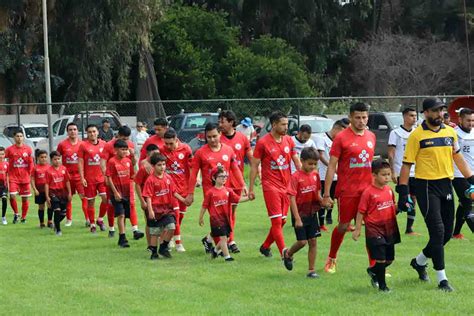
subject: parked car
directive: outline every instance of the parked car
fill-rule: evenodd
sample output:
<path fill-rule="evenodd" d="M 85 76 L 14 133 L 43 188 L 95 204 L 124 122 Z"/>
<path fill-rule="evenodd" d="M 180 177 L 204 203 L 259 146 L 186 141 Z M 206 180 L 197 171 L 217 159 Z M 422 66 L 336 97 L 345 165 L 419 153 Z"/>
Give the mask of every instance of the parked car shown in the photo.
<path fill-rule="evenodd" d="M 9 138 L 13 139 L 14 133 L 19 127 L 22 131 L 25 139 L 33 144 L 33 148 L 37 146 L 38 142 L 47 139 L 48 135 L 48 125 L 43 123 L 26 123 L 19 126 L 15 123 L 7 124 L 4 129 L 3 134 Z"/>
<path fill-rule="evenodd" d="M 13 144 L 11 140 L 9 138 L 2 134 L 0 134 L 0 147 L 6 148 L 5 149 Z"/>
<path fill-rule="evenodd" d="M 401 112 L 369 112 L 368 127 L 376 136 L 376 140 L 375 155 L 380 157 L 387 158 L 388 156 L 388 142 L 389 136 L 391 131 L 401 125 L 403 125 L 403 116 Z"/>
<path fill-rule="evenodd" d="M 169 126 L 175 130 L 179 139 L 184 142 L 188 143 L 198 135 L 198 134 L 203 132 L 206 124 L 211 123 L 218 123 L 218 113 L 179 113 L 181 114 L 174 115 L 169 118 Z"/>

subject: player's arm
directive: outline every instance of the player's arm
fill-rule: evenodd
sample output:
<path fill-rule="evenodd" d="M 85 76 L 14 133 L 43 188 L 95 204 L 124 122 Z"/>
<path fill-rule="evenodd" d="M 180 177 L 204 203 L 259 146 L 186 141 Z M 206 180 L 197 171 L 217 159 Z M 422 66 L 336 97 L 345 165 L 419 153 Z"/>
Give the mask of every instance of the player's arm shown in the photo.
<path fill-rule="evenodd" d="M 322 163 L 323 164 L 327 167 L 329 163 L 329 162 L 324 156 L 325 151 L 323 150 L 318 150 L 318 152 L 320 156 L 319 155 L 320 159 L 320 160 Z"/>
<path fill-rule="evenodd" d="M 49 186 L 49 181 L 47 181 L 45 185 L 45 195 L 47 204 L 50 209 L 51 206 L 51 201 L 49 193 L 50 193 Z"/>
<path fill-rule="evenodd" d="M 31 177 L 31 186 L 34 192 L 35 196 L 38 196 L 39 195 L 39 191 L 38 191 L 36 186 L 35 183 L 35 179 L 34 172 L 32 173 L 30 179 Z"/>
<path fill-rule="evenodd" d="M 290 198 L 290 206 L 291 212 L 295 220 L 295 227 L 301 227 L 303 226 L 300 215 L 299 216 L 298 208 L 296 202 L 296 197 L 293 195 L 292 195 L 288 198 Z"/>
<path fill-rule="evenodd" d="M 183 203 L 185 203 L 186 199 L 178 193 L 176 192 L 174 192 L 173 196 L 179 201 Z"/>
<path fill-rule="evenodd" d="M 324 205 L 328 205 L 333 203 L 333 202 L 330 196 L 330 190 L 336 170 L 339 158 L 338 158 L 334 156 L 330 156 L 329 163 L 327 169 L 325 180 L 324 189 L 324 194 L 322 197 L 322 204 Z"/>
<path fill-rule="evenodd" d="M 387 150 L 388 158 L 388 162 L 389 160 L 391 170 L 392 180 L 395 183 L 397 183 L 397 181 L 394 169 L 394 162 L 395 152 L 396 148 L 395 145 L 390 145 L 389 143 Z"/>
<path fill-rule="evenodd" d="M 260 159 L 253 157 L 252 158 L 250 161 L 251 170 L 250 171 L 250 176 L 249 191 L 248 195 L 250 200 L 256 199 L 255 198 L 254 187 L 256 178 L 258 174 L 258 170 L 261 162 L 261 159 Z"/>
<path fill-rule="evenodd" d="M 465 161 L 461 153 L 459 152 L 453 154 L 453 159 L 456 165 L 461 173 L 469 182 L 470 184 L 474 184 L 474 181 L 470 180 L 472 181 L 468 180 L 474 176 L 473 175 L 472 171 Z"/>
<path fill-rule="evenodd" d="M 78 161 L 78 169 L 81 180 L 82 183 L 84 187 L 87 187 L 87 182 L 84 176 L 84 159 L 80 157 Z"/>
<path fill-rule="evenodd" d="M 357 241 L 360 236 L 361 232 L 362 223 L 363 219 L 363 214 L 359 212 L 358 211 L 356 218 L 356 224 L 355 229 L 352 234 L 352 236 L 353 240 Z"/>
<path fill-rule="evenodd" d="M 152 220 L 155 219 L 154 213 L 153 211 L 151 197 L 146 197 L 146 201 L 148 213 L 148 218 Z"/>
<path fill-rule="evenodd" d="M 185 205 L 189 206 L 193 203 L 194 199 L 194 193 L 197 180 L 198 173 L 201 168 L 201 162 L 200 155 L 198 152 L 194 157 L 192 161 L 192 166 L 190 170 L 190 174 L 188 184 L 188 196 L 187 194 Z"/>
<path fill-rule="evenodd" d="M 207 209 L 203 207 L 202 207 L 200 211 L 199 218 L 199 225 L 202 226 L 204 225 L 204 220 L 203 218 L 205 213 Z"/>
<path fill-rule="evenodd" d="M 114 197 L 116 201 L 120 201 L 122 198 L 120 193 L 116 188 L 112 180 L 112 177 L 110 176 L 106 176 L 106 180 L 107 184 L 112 191 L 114 195 Z"/>
<path fill-rule="evenodd" d="M 140 185 L 137 183 L 135 183 L 135 190 L 140 200 L 141 205 L 142 209 L 147 209 L 147 204 L 145 199 L 142 195 L 142 191 Z"/>
<path fill-rule="evenodd" d="M 68 201 L 71 201 L 72 197 L 70 181 L 69 179 L 66 179 L 66 187 L 68 194 Z"/>
<path fill-rule="evenodd" d="M 295 166 L 297 170 L 301 170 L 301 162 L 298 154 L 294 154 L 292 157 L 292 160 L 295 165 Z"/>

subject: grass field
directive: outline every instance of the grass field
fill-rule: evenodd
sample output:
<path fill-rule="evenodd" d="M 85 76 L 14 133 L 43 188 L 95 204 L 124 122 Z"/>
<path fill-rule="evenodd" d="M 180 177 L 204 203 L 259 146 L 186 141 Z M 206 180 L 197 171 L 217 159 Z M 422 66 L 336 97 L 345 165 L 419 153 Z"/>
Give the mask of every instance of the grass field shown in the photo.
<path fill-rule="evenodd" d="M 235 255 L 236 262 L 227 263 L 220 259 L 212 260 L 204 253 L 200 240 L 209 227 L 198 227 L 199 198 L 185 216 L 182 236 L 187 252 L 179 254 L 173 251 L 173 259 L 150 261 L 145 240 L 133 241 L 129 231 L 130 249 L 118 249 L 115 239 L 109 239 L 106 231 L 91 235 L 83 224 L 83 218 L 78 199 L 74 200 L 74 225 L 63 229 L 63 237 L 58 237 L 48 229 L 38 229 L 35 207 L 31 207 L 27 224 L 11 224 L 12 214 L 8 213 L 9 225 L 0 227 L 0 264 L 2 268 L 0 292 L 0 314 L 142 314 L 159 313 L 182 314 L 372 314 L 440 314 L 467 315 L 473 313 L 474 263 L 473 243 L 469 241 L 452 240 L 446 248 L 447 276 L 457 292 L 447 294 L 437 291 L 434 270 L 428 270 L 432 281 L 426 285 L 418 282 L 416 273 L 409 265 L 410 259 L 418 253 L 427 240 L 427 232 L 420 216 L 414 226 L 422 237 L 404 237 L 396 249 L 396 260 L 390 268 L 391 277 L 387 283 L 393 292 L 389 294 L 379 293 L 371 287 L 366 273 L 367 259 L 363 237 L 356 243 L 347 235 L 340 252 L 338 270 L 334 275 L 325 274 L 322 270 L 328 251 L 330 234 L 325 232 L 318 242 L 317 272 L 321 275 L 321 279 L 311 280 L 304 277 L 307 269 L 306 249 L 295 255 L 295 267 L 293 271 L 286 271 L 277 255 L 277 248 L 273 247 L 274 258 L 263 258 L 257 250 L 268 232 L 269 223 L 260 191 L 256 201 L 242 204 L 239 208 L 236 238 L 242 253 Z M 296 240 L 289 224 L 285 229 L 285 240 L 288 246 Z M 399 226 L 404 229 L 406 215 L 399 215 Z M 472 239 L 466 227 L 463 232 Z"/>

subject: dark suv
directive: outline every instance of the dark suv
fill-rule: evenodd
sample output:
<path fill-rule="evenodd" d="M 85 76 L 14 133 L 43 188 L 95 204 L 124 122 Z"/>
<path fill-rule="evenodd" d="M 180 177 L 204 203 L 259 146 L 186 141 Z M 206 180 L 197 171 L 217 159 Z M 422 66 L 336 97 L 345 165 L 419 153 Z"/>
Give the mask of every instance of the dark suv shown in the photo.
<path fill-rule="evenodd" d="M 179 139 L 184 142 L 188 143 L 200 133 L 204 132 L 204 128 L 207 123 L 218 123 L 218 113 L 182 113 L 177 115 L 171 116 L 169 119 L 169 126 L 173 128 L 177 133 Z"/>
<path fill-rule="evenodd" d="M 373 132 L 376 136 L 376 140 L 375 155 L 380 157 L 387 158 L 388 156 L 388 143 L 390 132 L 394 129 L 403 124 L 403 117 L 401 112 L 369 112 L 368 126 L 369 130 Z"/>

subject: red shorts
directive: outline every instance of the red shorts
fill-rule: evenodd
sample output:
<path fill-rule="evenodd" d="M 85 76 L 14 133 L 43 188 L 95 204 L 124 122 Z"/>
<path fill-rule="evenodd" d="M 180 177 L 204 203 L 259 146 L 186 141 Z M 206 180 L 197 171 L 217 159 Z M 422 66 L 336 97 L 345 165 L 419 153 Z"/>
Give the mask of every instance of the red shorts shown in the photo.
<path fill-rule="evenodd" d="M 340 223 L 349 223 L 356 218 L 356 217 L 361 196 L 358 196 L 354 197 L 339 197 L 337 200 L 338 204 L 339 222 Z"/>
<path fill-rule="evenodd" d="M 286 218 L 288 213 L 288 209 L 290 204 L 289 198 L 286 192 L 282 193 L 277 192 L 273 191 L 263 191 L 263 194 L 267 210 L 268 215 L 270 218 L 274 218 L 279 217 Z"/>
<path fill-rule="evenodd" d="M 77 180 L 70 180 L 71 192 L 72 196 L 73 195 L 76 193 L 80 195 L 84 196 L 84 188 L 81 180 L 79 179 Z"/>
<path fill-rule="evenodd" d="M 30 183 L 19 183 L 11 181 L 9 181 L 9 193 L 13 195 L 19 194 L 21 197 L 27 197 L 31 196 L 30 185 Z"/>
<path fill-rule="evenodd" d="M 93 199 L 98 195 L 96 194 L 102 195 L 106 195 L 106 186 L 104 182 L 100 182 L 102 183 L 88 183 L 87 187 L 84 188 L 85 197 L 89 200 Z"/>

